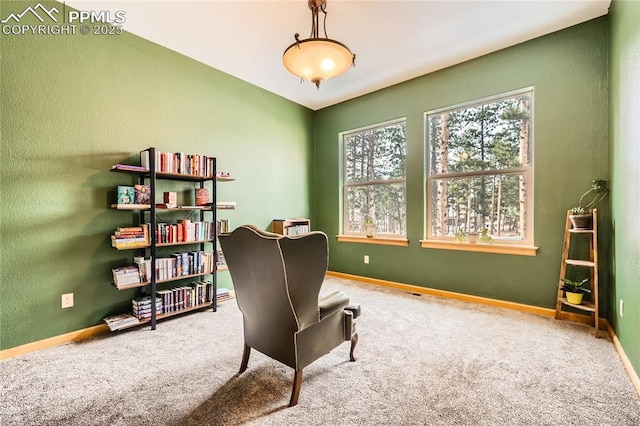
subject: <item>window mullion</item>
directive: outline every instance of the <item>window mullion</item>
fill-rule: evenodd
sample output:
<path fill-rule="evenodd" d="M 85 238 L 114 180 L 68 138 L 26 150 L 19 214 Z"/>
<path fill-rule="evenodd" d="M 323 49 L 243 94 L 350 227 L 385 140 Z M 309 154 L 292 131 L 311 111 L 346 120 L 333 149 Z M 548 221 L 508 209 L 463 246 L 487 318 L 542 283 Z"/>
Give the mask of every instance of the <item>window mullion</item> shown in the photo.
<path fill-rule="evenodd" d="M 504 169 L 485 170 L 481 171 L 449 173 L 443 174 L 433 174 L 429 175 L 429 178 L 438 179 L 456 178 L 465 177 L 486 176 L 497 175 L 502 175 L 527 172 L 530 168 L 530 166 L 526 166 L 528 167 L 523 167 Z"/>
<path fill-rule="evenodd" d="M 373 181 L 348 182 L 344 184 L 348 187 L 358 186 L 377 185 L 381 185 L 406 182 L 406 178 L 400 178 L 398 179 L 379 180 Z"/>

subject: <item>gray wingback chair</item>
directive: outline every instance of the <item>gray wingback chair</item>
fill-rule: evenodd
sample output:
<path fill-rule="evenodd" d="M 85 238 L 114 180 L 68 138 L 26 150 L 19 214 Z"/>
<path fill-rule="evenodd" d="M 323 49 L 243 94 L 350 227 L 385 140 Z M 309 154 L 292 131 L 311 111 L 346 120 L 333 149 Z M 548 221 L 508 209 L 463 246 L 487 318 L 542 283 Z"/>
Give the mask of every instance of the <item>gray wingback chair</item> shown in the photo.
<path fill-rule="evenodd" d="M 247 369 L 251 347 L 295 370 L 292 392 L 289 407 L 297 404 L 304 368 L 345 341 L 351 341 L 350 361 L 355 361 L 353 352 L 358 339 L 354 320 L 360 313 L 360 305 L 350 305 L 348 296 L 343 291 L 336 291 L 319 300 L 319 293 L 328 265 L 328 248 L 327 237 L 324 233 L 315 231 L 301 236 L 291 237 L 270 233 L 249 225 L 237 227 L 232 233 L 218 236 L 229 269 L 236 294 L 237 304 L 243 315 L 244 329 L 244 352 L 239 373 Z"/>

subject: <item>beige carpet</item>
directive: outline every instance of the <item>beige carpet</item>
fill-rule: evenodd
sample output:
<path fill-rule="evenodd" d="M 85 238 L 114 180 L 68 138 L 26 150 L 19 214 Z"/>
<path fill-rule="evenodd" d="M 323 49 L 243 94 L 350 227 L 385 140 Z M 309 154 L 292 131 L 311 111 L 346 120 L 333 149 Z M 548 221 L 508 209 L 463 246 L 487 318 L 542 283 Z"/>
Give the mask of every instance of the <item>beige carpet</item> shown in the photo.
<path fill-rule="evenodd" d="M 590 327 L 506 310 L 427 296 L 420 296 L 329 277 L 322 293 L 342 288 L 364 309 L 358 323 L 360 342 L 356 351 L 358 362 L 348 363 L 348 342 L 305 369 L 299 405 L 287 408 L 294 371 L 254 351 L 246 373 L 237 375 L 242 353 L 242 319 L 234 300 L 222 303 L 217 313 L 208 311 L 160 322 L 156 331 L 142 328 L 56 347 L 0 362 L 0 376 L 2 387 L 0 419 L 2 425 L 430 425 L 640 425 L 640 398 L 633 388 L 612 345 L 606 337 L 595 340 Z"/>

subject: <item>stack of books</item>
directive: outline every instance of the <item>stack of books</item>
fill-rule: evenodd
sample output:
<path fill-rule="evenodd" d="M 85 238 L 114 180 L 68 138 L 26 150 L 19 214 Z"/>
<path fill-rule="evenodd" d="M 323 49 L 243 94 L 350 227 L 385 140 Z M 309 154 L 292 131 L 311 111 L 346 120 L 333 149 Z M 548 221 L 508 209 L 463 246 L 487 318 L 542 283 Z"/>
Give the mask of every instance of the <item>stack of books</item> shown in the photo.
<path fill-rule="evenodd" d="M 114 269 L 112 270 L 113 274 L 114 285 L 119 289 L 130 287 L 137 287 L 141 282 L 140 278 L 140 274 L 138 266 L 128 266 Z"/>
<path fill-rule="evenodd" d="M 133 315 L 139 320 L 142 320 L 151 318 L 151 311 L 152 307 L 151 300 L 150 296 L 145 296 L 143 297 L 139 297 L 132 300 Z M 156 298 L 156 314 L 162 313 L 163 307 L 161 298 Z"/>
<path fill-rule="evenodd" d="M 149 245 L 150 241 L 148 229 L 148 223 L 141 226 L 123 227 L 118 227 L 117 229 L 111 237 L 112 248 L 113 247 L 119 250 L 126 249 L 132 249 L 145 247 Z"/>
<path fill-rule="evenodd" d="M 217 201 L 216 204 L 216 208 L 219 209 L 235 209 L 237 205 L 237 202 L 233 201 Z"/>
<path fill-rule="evenodd" d="M 228 300 L 232 297 L 231 296 L 229 289 L 223 288 L 217 288 L 217 302 Z"/>
<path fill-rule="evenodd" d="M 124 314 L 120 315 L 114 316 L 104 318 L 105 323 L 107 324 L 111 331 L 119 330 L 120 329 L 129 327 L 133 325 L 139 324 L 139 320 L 135 317 L 130 314 Z"/>

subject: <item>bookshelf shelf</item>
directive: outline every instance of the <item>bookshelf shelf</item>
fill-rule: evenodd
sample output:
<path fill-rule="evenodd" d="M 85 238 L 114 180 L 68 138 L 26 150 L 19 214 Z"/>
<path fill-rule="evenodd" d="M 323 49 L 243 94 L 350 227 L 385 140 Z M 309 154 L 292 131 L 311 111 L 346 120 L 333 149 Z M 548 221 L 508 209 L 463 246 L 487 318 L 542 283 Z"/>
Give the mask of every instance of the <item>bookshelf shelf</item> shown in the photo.
<path fill-rule="evenodd" d="M 178 246 L 195 244 L 212 243 L 216 240 L 210 239 L 206 239 L 208 240 L 187 241 L 178 242 L 170 243 L 159 243 L 158 242 L 157 247 L 163 247 Z"/>
<path fill-rule="evenodd" d="M 157 280 L 156 283 L 159 284 L 182 280 L 183 279 L 187 279 L 205 276 L 210 275 L 214 272 L 212 271 L 208 271 L 210 272 L 199 273 L 195 274 L 183 275 L 173 277 L 166 279 L 161 280 Z"/>
<path fill-rule="evenodd" d="M 115 164 L 109 171 L 128 174 L 136 178 L 139 184 L 118 189 L 118 203 L 110 205 L 113 209 L 127 211 L 138 211 L 138 225 L 119 228 L 112 237 L 112 245 L 118 250 L 137 250 L 137 255 L 133 260 L 137 266 L 128 266 L 114 269 L 114 281 L 110 284 L 118 290 L 138 289 L 139 296 L 132 300 L 133 313 L 105 318 L 105 322 L 121 321 L 122 325 L 112 329 L 120 330 L 146 324 L 155 330 L 157 320 L 208 308 L 217 309 L 217 272 L 226 270 L 226 265 L 218 265 L 217 237 L 219 226 L 216 215 L 216 182 L 235 181 L 231 176 L 216 174 L 216 157 L 160 152 L 151 147 L 140 152 L 140 165 Z M 182 185 L 184 191 L 195 191 L 200 204 L 200 194 L 204 193 L 211 203 L 204 205 L 188 205 L 169 207 L 163 204 L 160 179 L 185 183 L 170 185 L 171 190 Z M 189 213 L 185 218 L 176 221 L 175 214 L 165 223 L 157 215 L 168 211 Z M 195 280 L 187 284 L 158 289 L 157 285 L 184 280 Z M 159 257 L 159 251 L 166 247 L 173 247 L 170 257 Z M 166 204 L 175 203 L 175 195 L 164 200 Z M 235 202 L 225 202 L 225 207 L 235 206 Z M 127 204 L 133 200 L 139 204 Z M 141 282 L 137 282 L 136 273 Z M 197 302 L 196 306 L 188 306 Z"/>
<path fill-rule="evenodd" d="M 156 320 L 159 320 L 173 317 L 179 315 L 210 308 L 214 305 L 212 304 L 214 303 L 208 302 L 207 303 L 194 306 L 186 308 L 171 312 L 159 314 L 156 315 Z M 118 331 L 128 329 L 142 325 L 150 323 L 152 319 L 149 318 L 145 319 L 139 319 L 137 323 L 132 324 L 118 328 Z"/>
<path fill-rule="evenodd" d="M 137 204 L 113 204 L 112 203 L 111 208 L 118 210 L 150 210 L 151 206 L 149 205 Z"/>
<path fill-rule="evenodd" d="M 113 282 L 111 282 L 111 285 L 115 287 L 118 290 L 126 290 L 143 287 L 150 285 L 150 281 L 144 281 L 146 282 L 142 282 L 129 285 L 122 285 L 118 286 Z"/>

